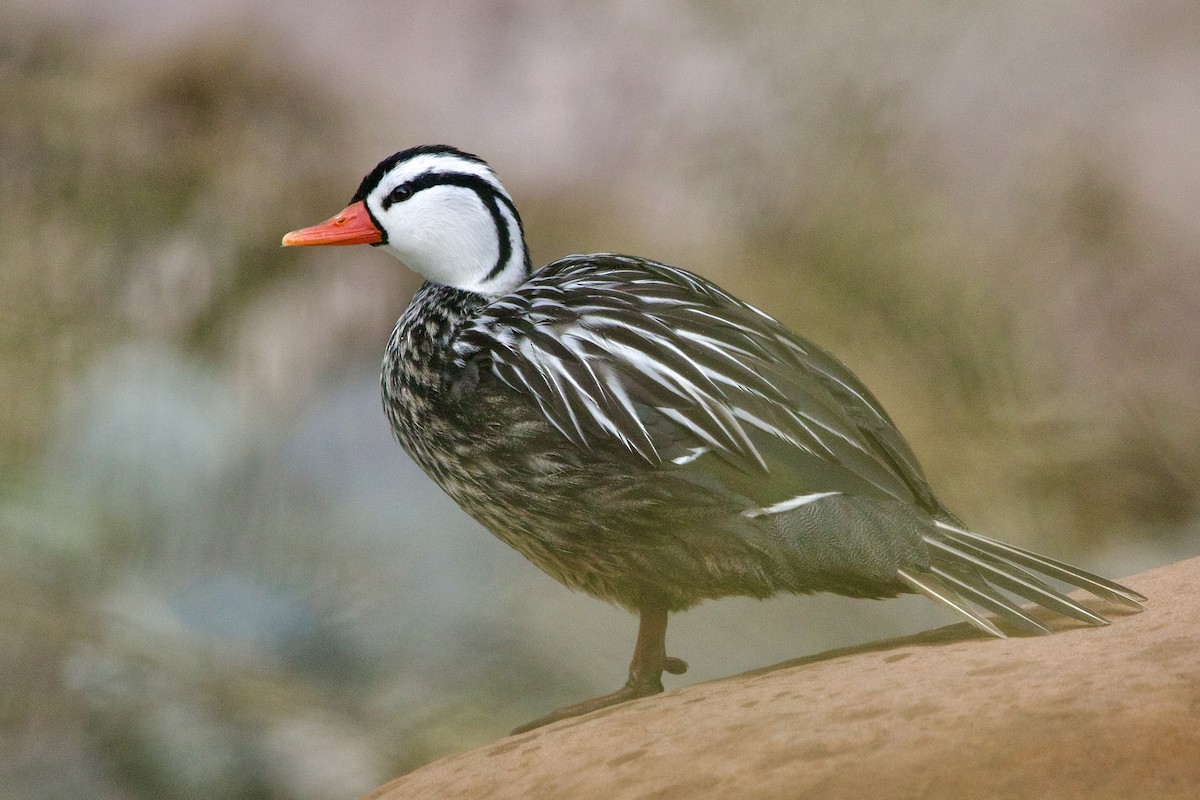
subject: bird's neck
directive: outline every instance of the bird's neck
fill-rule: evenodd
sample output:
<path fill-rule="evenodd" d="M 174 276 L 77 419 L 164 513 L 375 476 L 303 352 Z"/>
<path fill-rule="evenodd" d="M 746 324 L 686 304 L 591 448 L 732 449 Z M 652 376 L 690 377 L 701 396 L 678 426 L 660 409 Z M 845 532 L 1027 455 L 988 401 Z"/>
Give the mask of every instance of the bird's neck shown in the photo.
<path fill-rule="evenodd" d="M 389 379 L 389 371 L 392 380 L 409 384 L 415 389 L 420 387 L 432 391 L 440 384 L 445 360 L 453 356 L 450 345 L 459 329 L 475 315 L 490 300 L 485 295 L 432 282 L 426 282 L 415 295 L 396 325 L 388 344 L 384 362 L 385 384 Z"/>
<path fill-rule="evenodd" d="M 445 427 L 445 410 L 453 401 L 454 378 L 458 371 L 454 368 L 452 343 L 456 333 L 489 301 L 482 295 L 427 281 L 419 290 L 398 322 L 387 345 L 381 372 L 381 385 L 384 408 L 396 437 L 407 452 L 438 480 L 443 464 L 436 456 L 436 448 L 445 444 L 446 438 L 454 436 L 456 431 Z"/>

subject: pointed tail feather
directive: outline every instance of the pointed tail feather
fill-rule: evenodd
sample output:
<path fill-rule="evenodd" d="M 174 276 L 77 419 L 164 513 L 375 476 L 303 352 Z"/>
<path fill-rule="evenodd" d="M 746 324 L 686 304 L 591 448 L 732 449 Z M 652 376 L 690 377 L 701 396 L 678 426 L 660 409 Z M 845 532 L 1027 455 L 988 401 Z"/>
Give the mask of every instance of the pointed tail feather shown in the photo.
<path fill-rule="evenodd" d="M 900 569 L 897 576 L 912 588 L 957 611 L 982 630 L 997 637 L 1005 635 L 978 610 L 993 612 L 1024 634 L 1043 634 L 1051 632 L 1017 604 L 1014 599 L 1031 601 L 1037 605 L 1094 626 L 1108 625 L 1108 620 L 1047 584 L 1040 575 L 1086 590 L 1098 598 L 1141 610 L 1144 596 L 1121 585 L 1059 561 L 979 535 L 943 520 L 935 520 L 936 529 L 923 536 L 931 551 L 929 570 Z"/>
<path fill-rule="evenodd" d="M 930 569 L 945 582 L 951 584 L 961 594 L 977 605 L 996 614 L 1011 623 L 1023 633 L 1031 635 L 1045 635 L 1052 632 L 1038 622 L 1016 603 L 1004 595 L 994 591 L 976 575 L 968 571 L 953 571 L 935 566 Z"/>
<path fill-rule="evenodd" d="M 1103 617 L 1087 609 L 1063 594 L 1055 590 L 1021 568 L 998 558 L 992 557 L 984 551 L 971 552 L 972 548 L 959 548 L 943 541 L 929 539 L 929 544 L 956 563 L 961 562 L 974 566 L 982 579 L 975 582 L 976 588 L 986 589 L 988 583 L 1034 602 L 1042 606 L 1092 625 L 1105 625 L 1109 622 Z"/>
<path fill-rule="evenodd" d="M 915 573 L 901 569 L 897 573 L 901 580 L 917 591 L 953 609 L 963 615 L 974 625 L 988 634 L 1005 639 L 1006 635 L 989 620 L 982 615 L 953 590 L 946 586 L 937 576 L 930 573 Z"/>
<path fill-rule="evenodd" d="M 1142 611 L 1146 597 L 1122 585 L 1057 560 L 971 532 L 940 520 L 935 520 L 936 526 L 943 531 L 945 537 L 957 543 L 970 543 L 1002 560 L 1007 560 L 1085 590 L 1099 598 Z"/>

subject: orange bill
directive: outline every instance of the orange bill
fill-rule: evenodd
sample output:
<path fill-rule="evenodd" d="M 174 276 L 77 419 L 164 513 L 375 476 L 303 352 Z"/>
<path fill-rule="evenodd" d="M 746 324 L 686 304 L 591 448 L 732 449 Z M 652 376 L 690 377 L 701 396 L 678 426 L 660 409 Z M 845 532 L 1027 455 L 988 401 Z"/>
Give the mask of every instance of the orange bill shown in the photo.
<path fill-rule="evenodd" d="M 330 219 L 320 224 L 287 233 L 282 240 L 282 246 L 354 245 L 359 244 L 376 244 L 383 241 L 382 234 L 375 224 L 362 201 L 352 204 Z"/>

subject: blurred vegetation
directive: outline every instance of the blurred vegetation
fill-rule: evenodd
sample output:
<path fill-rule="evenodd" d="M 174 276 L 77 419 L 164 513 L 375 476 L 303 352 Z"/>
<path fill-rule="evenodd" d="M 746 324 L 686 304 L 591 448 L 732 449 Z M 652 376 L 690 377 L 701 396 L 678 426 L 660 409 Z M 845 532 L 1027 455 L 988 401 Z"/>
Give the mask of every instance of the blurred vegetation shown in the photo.
<path fill-rule="evenodd" d="M 0 29 L 0 254 L 0 382 L 0 522 L 1 646 L 0 796 L 290 797 L 335 796 L 430 756 L 421 738 L 363 744 L 356 705 L 369 672 L 331 620 L 335 604 L 312 590 L 313 571 L 361 574 L 373 558 L 328 536 L 327 503 L 305 482 L 277 474 L 272 452 L 282 425 L 270 416 L 294 410 L 312 378 L 336 361 L 333 348 L 305 351 L 312 365 L 283 401 L 257 405 L 270 376 L 237 374 L 261 364 L 230 357 L 262 331 L 263 306 L 299 283 L 318 286 L 298 308 L 329 302 L 330 288 L 306 276 L 277 244 L 283 230 L 330 214 L 328 198 L 349 191 L 330 177 L 346 134 L 329 93 L 282 70 L 278 56 L 260 39 L 212 37 L 148 63 L 63 26 L 25 19 Z M 303 768 L 314 750 L 346 750 L 349 768 L 308 777 Z"/>
<path fill-rule="evenodd" d="M 0 430 L 5 458 L 27 457 L 39 451 L 61 385 L 105 345 L 127 337 L 153 337 L 195 351 L 219 352 L 221 333 L 264 288 L 276 285 L 281 271 L 294 264 L 263 231 L 284 228 L 290 221 L 320 213 L 321 188 L 329 179 L 328 149 L 337 151 L 338 119 L 330 101 L 269 64 L 270 49 L 248 39 L 197 42 L 189 51 L 164 56 L 159 63 L 123 59 L 119 52 L 57 26 L 29 23 L 5 25 L 0 44 L 4 114 L 0 122 L 0 189 L 7 200 L 0 209 L 0 230 L 5 266 L 0 311 L 5 327 L 3 404 Z"/>
<path fill-rule="evenodd" d="M 10 15 L 0 36 L 0 519 L 0 797 L 315 798 L 355 796 L 398 772 L 494 737 L 515 723 L 618 682 L 632 641 L 633 621 L 553 585 L 459 514 L 390 442 L 373 381 L 384 339 L 416 280 L 380 256 L 280 251 L 280 234 L 335 213 L 378 153 L 366 121 L 376 105 L 330 91 L 260 28 L 194 38 L 184 47 L 147 56 L 64 24 Z M 947 163 L 907 108 L 905 86 L 815 80 L 824 64 L 793 41 L 803 29 L 844 59 L 873 56 L 871 36 L 819 25 L 821 12 L 779 3 L 777 25 L 702 2 L 630 7 L 611 24 L 635 41 L 625 59 L 610 59 L 590 3 L 554 12 L 464 3 L 445 36 L 494 37 L 430 81 L 415 63 L 389 66 L 416 87 L 479 115 L 523 94 L 527 68 L 569 132 L 597 106 L 608 127 L 592 125 L 596 158 L 547 181 L 554 156 L 521 127 L 525 162 L 446 137 L 491 159 L 517 197 L 538 263 L 570 252 L 619 249 L 669 261 L 706 274 L 846 359 L 897 417 L 945 498 L 983 531 L 1120 572 L 1195 553 L 1200 544 L 1200 357 L 1193 322 L 1200 310 L 1195 236 L 1132 189 L 1127 176 L 1084 142 L 1047 150 L 1009 206 L 967 203 L 951 189 Z M 809 597 L 779 602 L 746 624 L 753 602 L 709 604 L 673 621 L 672 648 L 697 650 L 691 680 L 943 621 L 923 600 L 868 604 Z M 510 89 L 477 108 L 455 83 L 483 63 Z M 748 97 L 766 103 L 777 125 L 739 119 L 725 104 Z M 417 121 L 388 127 L 392 149 L 413 144 Z M 728 47 L 747 54 L 753 82 L 728 63 Z M 450 53 L 449 39 L 411 42 L 397 60 L 425 46 Z M 679 58 L 646 67 L 638 53 L 672 54 Z M 568 64 L 601 84 L 571 85 Z M 644 116 L 645 124 L 609 125 L 619 113 Z M 604 52 L 589 61 L 572 34 Z M 679 36 L 664 49 L 656 24 Z"/>

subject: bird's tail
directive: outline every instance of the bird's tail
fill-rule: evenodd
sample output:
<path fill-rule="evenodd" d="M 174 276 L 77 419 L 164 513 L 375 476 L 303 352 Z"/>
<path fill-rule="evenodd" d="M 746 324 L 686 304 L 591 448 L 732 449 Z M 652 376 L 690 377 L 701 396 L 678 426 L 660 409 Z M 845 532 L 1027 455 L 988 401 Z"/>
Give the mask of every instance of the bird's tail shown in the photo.
<path fill-rule="evenodd" d="M 994 613 L 1024 634 L 1045 634 L 1051 632 L 1020 606 L 1015 597 L 1095 626 L 1107 625 L 1108 620 L 1050 586 L 1042 578 L 1050 578 L 1087 591 L 1098 598 L 1141 610 L 1145 597 L 1121 585 L 1062 562 L 976 534 L 950 522 L 935 520 L 935 528 L 923 536 L 931 554 L 929 570 L 901 569 L 898 576 L 913 589 L 956 610 L 985 632 L 1000 637 L 1006 636 L 981 610 Z"/>

